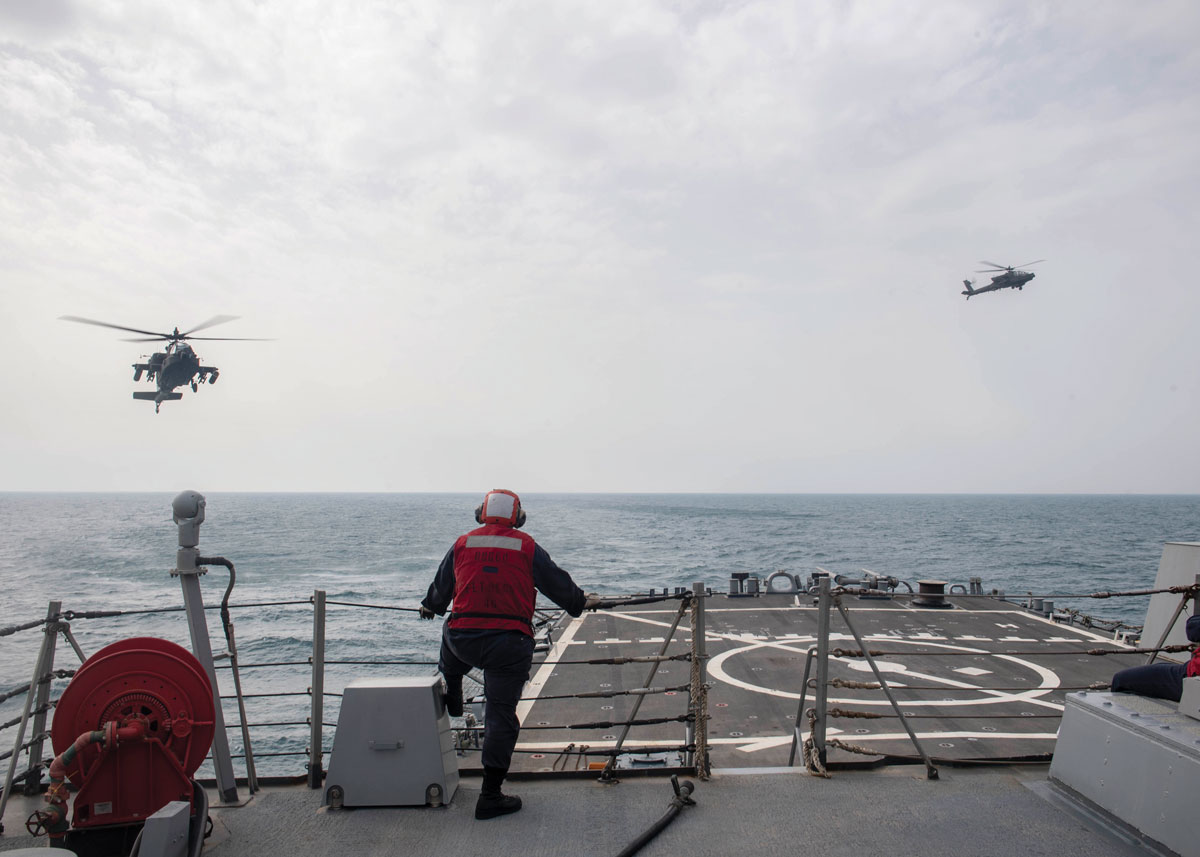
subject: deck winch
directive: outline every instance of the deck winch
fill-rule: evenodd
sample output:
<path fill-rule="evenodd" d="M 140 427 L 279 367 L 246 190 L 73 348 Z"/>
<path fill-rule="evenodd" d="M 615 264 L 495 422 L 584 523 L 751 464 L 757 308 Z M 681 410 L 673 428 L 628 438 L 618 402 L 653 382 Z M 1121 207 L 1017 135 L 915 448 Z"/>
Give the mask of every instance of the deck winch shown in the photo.
<path fill-rule="evenodd" d="M 184 648 L 167 640 L 139 637 L 113 643 L 94 654 L 78 670 L 58 701 L 51 736 L 56 757 L 50 769 L 51 783 L 46 798 L 51 807 L 44 820 L 53 837 L 65 834 L 66 792 L 64 777 L 78 787 L 71 824 L 77 830 L 141 823 L 172 801 L 187 801 L 195 815 L 198 788 L 191 779 L 209 751 L 214 731 L 214 703 L 211 685 L 198 660 Z"/>

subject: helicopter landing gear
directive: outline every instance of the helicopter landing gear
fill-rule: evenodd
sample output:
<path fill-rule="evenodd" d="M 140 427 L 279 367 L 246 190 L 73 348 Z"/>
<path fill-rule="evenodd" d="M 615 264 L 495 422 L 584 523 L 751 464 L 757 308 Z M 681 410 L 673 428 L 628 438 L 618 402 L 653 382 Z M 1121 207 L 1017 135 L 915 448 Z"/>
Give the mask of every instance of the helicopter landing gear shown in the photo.
<path fill-rule="evenodd" d="M 155 413 L 158 414 L 160 409 L 161 403 L 160 401 L 156 401 L 155 404 Z"/>
<path fill-rule="evenodd" d="M 198 390 L 197 382 L 193 379 L 190 386 L 194 393 Z"/>

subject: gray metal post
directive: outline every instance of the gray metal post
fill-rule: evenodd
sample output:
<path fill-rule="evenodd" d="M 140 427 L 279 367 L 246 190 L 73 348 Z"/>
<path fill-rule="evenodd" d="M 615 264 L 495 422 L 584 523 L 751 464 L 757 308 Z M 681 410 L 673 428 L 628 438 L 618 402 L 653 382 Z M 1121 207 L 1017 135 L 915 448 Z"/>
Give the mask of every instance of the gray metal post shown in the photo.
<path fill-rule="evenodd" d="M 240 727 L 244 752 L 244 760 L 246 765 L 248 790 L 252 796 L 259 788 L 253 754 L 247 714 L 240 679 L 240 673 L 237 659 L 234 626 L 233 622 L 229 620 L 226 630 L 229 646 L 228 654 L 231 666 L 231 673 L 235 688 L 236 703 L 238 708 Z"/>
<path fill-rule="evenodd" d="M 69 623 L 60 623 L 59 628 L 76 654 L 81 664 L 86 662 L 87 658 L 81 647 L 75 637 L 70 627 Z"/>
<path fill-rule="evenodd" d="M 817 670 L 815 696 L 816 719 L 812 729 L 812 738 L 821 768 L 826 767 L 827 755 L 825 743 L 826 735 L 829 665 L 831 603 L 832 604 L 830 577 L 822 577 L 819 582 L 817 658 Z"/>
<path fill-rule="evenodd" d="M 928 779 L 938 779 L 938 772 L 931 759 L 927 754 L 890 688 L 861 635 L 850 621 L 848 613 L 839 598 L 837 602 L 838 609 L 845 623 L 852 634 L 874 674 L 877 681 L 900 721 L 923 760 L 926 767 Z"/>
<path fill-rule="evenodd" d="M 197 492 L 185 491 L 176 497 L 172 504 L 174 521 L 179 526 L 179 545 L 175 569 L 170 573 L 180 579 L 193 653 L 204 669 L 210 681 L 214 702 L 214 733 L 211 751 L 217 786 L 221 801 L 227 804 L 237 803 L 239 799 L 227 734 L 200 585 L 199 577 L 207 571 L 196 564 L 200 553 L 197 548 L 199 525 L 204 521 L 205 498 Z"/>
<path fill-rule="evenodd" d="M 707 679 L 706 618 L 705 614 L 706 588 L 703 582 L 693 582 L 693 607 L 691 688 L 694 720 L 689 731 L 689 745 L 694 743 L 696 749 L 693 760 L 697 776 L 705 780 L 710 774 L 707 737 L 707 718 L 708 714 Z"/>
<path fill-rule="evenodd" d="M 13 752 L 11 756 L 3 790 L 0 794 L 0 820 L 3 819 L 4 810 L 11 794 L 15 773 L 34 700 L 38 690 L 40 679 L 48 673 L 47 662 L 48 647 L 53 645 L 54 631 L 48 623 L 43 630 L 44 638 L 37 657 L 18 730 Z"/>
<path fill-rule="evenodd" d="M 323 730 L 323 690 L 325 655 L 325 627 L 326 591 L 315 589 L 313 599 L 314 610 L 313 625 L 312 662 L 310 725 L 310 740 L 308 770 L 308 785 L 311 790 L 321 788 L 323 780 L 322 734 Z"/>
<path fill-rule="evenodd" d="M 794 766 L 797 748 L 803 744 L 802 731 L 802 721 L 812 663 L 816 653 L 815 649 L 811 647 L 807 650 L 805 668 L 803 674 L 800 696 L 797 705 L 792 740 L 789 753 L 788 767 Z"/>
<path fill-rule="evenodd" d="M 1171 618 L 1166 624 L 1158 640 L 1155 644 L 1147 659 L 1147 665 L 1154 663 L 1158 655 L 1158 650 L 1164 646 L 1167 638 L 1170 634 L 1178 620 L 1182 615 L 1192 597 L 1192 593 L 1189 591 L 1183 594 Z"/>
<path fill-rule="evenodd" d="M 40 793 L 43 743 L 42 736 L 46 729 L 47 711 L 51 689 L 49 679 L 54 667 L 57 637 L 61 626 L 58 620 L 61 609 L 61 601 L 52 601 L 49 605 L 45 628 L 46 637 L 44 646 L 45 670 L 39 678 L 33 708 L 32 737 L 29 752 L 30 769 L 25 779 L 23 792 L 27 797 Z"/>

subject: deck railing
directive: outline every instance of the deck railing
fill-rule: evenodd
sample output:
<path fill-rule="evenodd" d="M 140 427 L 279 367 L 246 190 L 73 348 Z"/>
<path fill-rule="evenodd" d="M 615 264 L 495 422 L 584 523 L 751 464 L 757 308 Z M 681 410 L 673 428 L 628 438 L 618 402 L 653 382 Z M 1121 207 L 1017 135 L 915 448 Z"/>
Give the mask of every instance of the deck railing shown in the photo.
<path fill-rule="evenodd" d="M 679 721 L 683 726 L 683 740 L 673 749 L 696 774 L 706 777 L 710 766 L 708 744 L 708 690 L 705 605 L 712 592 L 699 582 L 689 590 L 612 600 L 611 605 L 678 600 L 678 610 L 660 651 L 651 656 L 570 660 L 554 654 L 552 631 L 561 614 L 539 610 L 535 618 L 539 641 L 535 665 L 550 664 L 584 668 L 592 665 L 644 663 L 647 671 L 640 688 L 586 691 L 575 696 L 634 696 L 631 712 L 624 720 L 575 724 L 525 724 L 523 730 L 611 729 L 619 733 L 608 747 L 564 742 L 548 774 L 597 759 L 600 779 L 614 780 L 620 757 L 663 750 L 663 746 L 635 747 L 627 742 L 633 729 Z M 242 610 L 275 607 L 312 611 L 312 637 L 307 658 L 241 664 L 231 650 L 217 654 L 218 670 L 229 671 L 236 693 L 219 695 L 221 700 L 236 703 L 239 717 L 228 725 L 241 733 L 243 752 L 232 757 L 243 760 L 250 791 L 256 790 L 255 758 L 306 757 L 304 777 L 313 789 L 321 786 L 327 745 L 327 701 L 341 696 L 328 690 L 328 668 L 371 669 L 382 666 L 435 670 L 436 659 L 330 659 L 325 642 L 330 609 L 416 612 L 417 608 L 327 600 L 325 591 L 316 590 L 311 598 L 205 606 L 205 610 Z M 830 658 L 849 657 L 865 658 L 894 713 L 904 726 L 931 776 L 936 776 L 935 760 L 921 745 L 899 701 L 874 659 L 891 653 L 866 647 L 843 601 L 848 591 L 825 574 L 812 593 L 819 597 L 818 640 L 808 651 L 788 765 L 794 765 L 797 752 L 802 750 L 806 768 L 814 773 L 828 773 L 827 747 L 857 751 L 845 741 L 827 741 L 827 724 L 831 719 L 865 714 L 828 705 L 828 689 L 846 680 L 829 675 Z M 21 716 L 0 724 L 0 733 L 16 728 L 13 749 L 0 755 L 8 763 L 0 814 L 17 783 L 27 795 L 38 792 L 50 760 L 46 757 L 47 725 L 56 703 L 54 693 L 75 670 L 60 666 L 59 637 L 66 641 L 79 663 L 86 658 L 71 626 L 74 621 L 184 611 L 183 607 L 119 610 L 71 611 L 52 601 L 44 618 L 0 629 L 0 639 L 32 631 L 42 634 L 29 684 L 0 690 L 0 703 L 25 696 Z M 1054 605 L 1072 599 L 1145 596 L 1167 591 L 1181 596 L 1169 629 L 1200 591 L 1200 579 L 1195 586 L 1113 593 L 1026 594 L 1022 606 L 1063 622 L 1111 631 L 1119 641 L 1133 626 L 1093 619 L 1075 610 Z M 253 721 L 247 714 L 246 700 L 308 696 L 301 717 Z M 291 728 L 307 727 L 307 747 L 253 752 L 250 730 Z M 309 682 L 305 689 L 254 691 L 255 677 L 262 668 L 304 670 Z M 675 717 L 638 718 L 643 700 L 649 696 L 686 692 L 686 710 Z M 461 755 L 476 752 L 481 728 L 471 716 L 455 726 Z M 688 663 L 688 682 L 672 686 L 654 683 L 662 664 L 673 659 Z M 832 617 L 835 609 L 856 639 L 858 650 L 835 649 L 830 646 Z M 1154 658 L 1159 652 L 1178 652 L 1188 647 L 1164 645 L 1166 633 L 1152 646 L 1139 650 L 1117 643 L 1117 649 L 1088 651 L 1088 655 L 1140 652 Z M 969 585 L 952 587 L 954 598 L 1004 599 L 1003 593 L 984 593 L 976 578 Z M 690 641 L 683 651 L 670 652 L 685 615 L 689 619 Z M 250 692 L 242 692 L 241 671 L 251 673 Z M 233 649 L 231 626 L 227 626 L 228 649 Z M 921 591 L 911 598 L 939 596 Z M 814 693 L 814 705 L 807 707 L 809 690 Z M 549 698 L 537 694 L 524 701 Z M 1062 654 L 1081 654 L 1076 648 Z"/>

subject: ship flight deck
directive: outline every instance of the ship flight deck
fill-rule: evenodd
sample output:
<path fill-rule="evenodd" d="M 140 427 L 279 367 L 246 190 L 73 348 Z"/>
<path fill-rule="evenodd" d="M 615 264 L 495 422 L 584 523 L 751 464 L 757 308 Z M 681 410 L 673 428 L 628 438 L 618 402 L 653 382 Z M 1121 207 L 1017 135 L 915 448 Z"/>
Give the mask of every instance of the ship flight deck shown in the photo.
<path fill-rule="evenodd" d="M 928 755 L 940 760 L 1048 760 L 1053 751 L 1066 693 L 1108 684 L 1115 671 L 1147 660 L 1110 636 L 1056 621 L 1011 602 L 976 596 L 947 596 L 947 609 L 914 606 L 910 595 L 900 594 L 886 600 L 841 596 L 853 625 L 871 651 Z M 708 741 L 712 768 L 780 767 L 790 762 L 796 717 L 801 716 L 802 737 L 808 732 L 805 711 L 815 703 L 812 682 L 800 711 L 800 696 L 808 652 L 817 645 L 818 610 L 812 595 L 767 593 L 754 597 L 711 596 L 705 599 L 705 664 L 708 686 Z M 551 633 L 552 647 L 536 660 L 519 711 L 523 726 L 513 770 L 540 772 L 585 769 L 599 758 L 585 753 L 615 747 L 623 727 L 557 728 L 583 724 L 623 723 L 630 718 L 636 696 L 590 697 L 579 694 L 644 687 L 653 662 L 584 664 L 580 662 L 658 655 L 676 617 L 678 601 L 563 616 Z M 856 753 L 831 745 L 830 763 L 918 756 L 894 709 L 880 690 L 845 685 L 875 682 L 867 660 L 837 651 L 857 651 L 857 642 L 837 610 L 831 610 L 828 738 L 858 749 Z M 687 712 L 689 660 L 661 660 L 649 685 L 676 689 L 645 696 L 637 720 L 677 717 Z M 623 746 L 670 755 L 685 743 L 686 724 L 674 721 L 631 728 Z M 685 615 L 664 654 L 668 656 L 689 652 L 692 633 Z"/>

